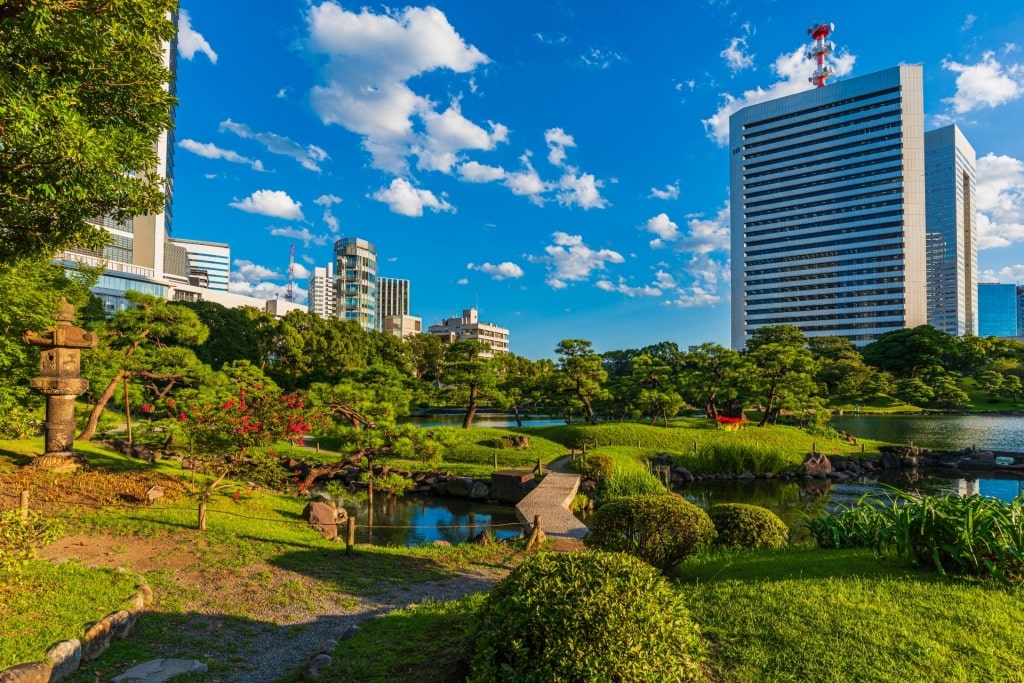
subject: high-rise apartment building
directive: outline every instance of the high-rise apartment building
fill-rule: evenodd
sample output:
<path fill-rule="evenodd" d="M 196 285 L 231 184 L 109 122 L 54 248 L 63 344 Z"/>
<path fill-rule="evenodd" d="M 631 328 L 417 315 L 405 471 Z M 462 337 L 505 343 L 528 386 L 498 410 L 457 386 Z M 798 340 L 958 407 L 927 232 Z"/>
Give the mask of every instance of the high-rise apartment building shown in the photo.
<path fill-rule="evenodd" d="M 927 323 L 924 126 L 921 66 L 904 65 L 743 108 L 730 117 L 732 290 L 732 347 L 742 349 L 751 332 L 764 325 L 793 324 L 809 337 L 839 335 L 862 345 L 886 332 Z"/>
<path fill-rule="evenodd" d="M 387 277 L 379 277 L 377 282 L 378 304 L 378 319 L 382 321 L 384 317 L 400 315 L 408 316 L 410 309 L 410 280 Z"/>
<path fill-rule="evenodd" d="M 990 336 L 1005 337 L 1012 337 L 1017 335 L 1018 325 L 1018 313 L 1017 286 L 1013 284 L 981 283 L 977 287 L 978 309 L 978 335 L 984 337 Z"/>
<path fill-rule="evenodd" d="M 326 267 L 314 267 L 313 271 L 308 280 L 308 311 L 324 318 L 334 317 L 337 313 L 334 268 L 334 264 L 328 263 Z"/>
<path fill-rule="evenodd" d="M 428 329 L 429 334 L 437 336 L 447 343 L 463 340 L 476 340 L 485 342 L 490 348 L 490 353 L 485 355 L 490 357 L 497 353 L 509 352 L 509 330 L 491 323 L 479 323 L 477 308 L 463 309 L 461 318 L 449 318 L 444 320 L 439 324 L 431 325 Z"/>
<path fill-rule="evenodd" d="M 187 272 L 190 284 L 207 289 L 222 291 L 228 291 L 231 258 L 229 244 L 188 239 L 172 238 L 170 244 L 184 248 L 187 255 Z"/>
<path fill-rule="evenodd" d="M 335 279 L 336 295 L 336 315 L 344 320 L 354 320 L 367 330 L 378 330 L 377 295 L 377 258 L 375 246 L 371 243 L 360 238 L 342 238 L 335 242 L 336 275 Z"/>
<path fill-rule="evenodd" d="M 928 286 L 927 294 L 929 325 L 955 336 L 978 334 L 978 306 L 976 188 L 976 153 L 956 124 L 925 133 L 925 194 Z"/>

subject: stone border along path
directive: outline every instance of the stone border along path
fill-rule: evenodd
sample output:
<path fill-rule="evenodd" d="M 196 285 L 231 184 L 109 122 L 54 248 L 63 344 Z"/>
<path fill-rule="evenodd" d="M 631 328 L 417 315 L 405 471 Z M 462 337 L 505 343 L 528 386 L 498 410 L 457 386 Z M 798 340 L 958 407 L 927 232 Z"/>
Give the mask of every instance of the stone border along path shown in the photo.
<path fill-rule="evenodd" d="M 549 471 L 537 487 L 515 506 L 516 515 L 528 535 L 532 534 L 535 517 L 539 515 L 541 520 L 541 530 L 546 537 L 556 540 L 572 539 L 581 540 L 588 532 L 588 528 L 568 509 L 578 490 L 581 480 L 580 475 L 563 472 L 566 458 L 560 458 L 549 465 Z"/>

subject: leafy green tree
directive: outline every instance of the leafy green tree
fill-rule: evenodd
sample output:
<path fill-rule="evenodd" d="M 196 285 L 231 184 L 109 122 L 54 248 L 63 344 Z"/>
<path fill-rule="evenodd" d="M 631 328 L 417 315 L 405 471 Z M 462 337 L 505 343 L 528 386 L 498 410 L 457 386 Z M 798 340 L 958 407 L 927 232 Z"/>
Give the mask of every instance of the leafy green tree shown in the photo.
<path fill-rule="evenodd" d="M 861 388 L 873 371 L 865 364 L 861 355 L 852 341 L 843 337 L 832 336 L 810 338 L 806 344 L 818 365 L 815 380 L 822 385 L 827 396 L 848 396 L 856 399 L 862 396 Z"/>
<path fill-rule="evenodd" d="M 196 348 L 195 352 L 200 361 L 209 365 L 215 370 L 235 361 L 244 360 L 260 368 L 265 367 L 274 333 L 274 320 L 269 314 L 253 307 L 228 308 L 218 303 L 207 301 L 191 302 L 174 302 L 195 312 L 201 323 L 210 330 L 207 340 Z"/>
<path fill-rule="evenodd" d="M 201 371 L 201 364 L 190 349 L 178 349 L 173 347 L 196 347 L 207 339 L 208 331 L 193 311 L 184 307 L 174 305 L 162 298 L 130 291 L 125 294 L 132 306 L 115 314 L 101 337 L 101 342 L 113 350 L 117 360 L 110 368 L 114 374 L 107 377 L 105 388 L 98 396 L 85 428 L 78 438 L 89 439 L 94 434 L 101 414 L 122 382 L 135 376 L 164 383 L 181 380 Z M 168 368 L 169 372 L 153 372 L 159 368 Z"/>
<path fill-rule="evenodd" d="M 447 345 L 442 381 L 452 395 L 452 401 L 466 406 L 462 427 L 466 429 L 470 428 L 482 400 L 497 401 L 498 389 L 498 377 L 493 359 L 487 355 L 491 349 L 485 342 L 476 340 L 460 340 Z"/>
<path fill-rule="evenodd" d="M 609 395 L 604 386 L 608 374 L 603 367 L 601 356 L 592 350 L 590 341 L 578 339 L 566 339 L 561 341 L 555 349 L 558 359 L 557 363 L 558 371 L 553 379 L 555 393 L 562 398 L 570 419 L 573 407 L 581 407 L 588 422 L 596 425 L 597 419 L 593 406 L 594 401 L 605 398 Z"/>
<path fill-rule="evenodd" d="M 681 373 L 681 383 L 682 397 L 689 403 L 701 409 L 707 417 L 716 418 L 721 414 L 733 417 L 741 417 L 743 409 L 742 397 L 744 384 L 748 383 L 753 371 L 748 358 L 734 350 L 715 343 L 706 343 L 689 347 Z"/>
<path fill-rule="evenodd" d="M 668 426 L 668 420 L 676 415 L 686 403 L 677 390 L 677 382 L 674 369 L 663 356 L 651 355 L 645 353 L 632 358 L 632 376 L 638 389 L 637 403 L 642 413 L 650 417 L 652 424 L 660 417 L 664 426 Z"/>
<path fill-rule="evenodd" d="M 975 374 L 975 380 L 980 388 L 984 391 L 989 394 L 990 398 L 994 398 L 999 395 L 1003 387 L 1004 381 L 1004 376 L 1000 373 L 994 370 L 983 370 Z"/>
<path fill-rule="evenodd" d="M 923 380 L 916 378 L 909 378 L 907 379 L 899 380 L 896 384 L 894 395 L 900 400 L 909 405 L 921 406 L 926 404 L 933 398 L 934 394 L 932 390 Z"/>
<path fill-rule="evenodd" d="M 1015 406 L 1024 388 L 1020 377 L 1016 375 L 1008 374 L 1004 376 L 1002 385 L 1000 391 L 1000 395 L 1011 399 Z"/>
<path fill-rule="evenodd" d="M 896 330 L 882 334 L 873 342 L 863 348 L 862 353 L 865 362 L 875 368 L 889 372 L 897 379 L 913 378 L 932 369 L 946 367 L 949 359 L 955 355 L 952 336 L 929 325 L 922 325 L 914 328 Z"/>
<path fill-rule="evenodd" d="M 542 359 L 535 361 L 510 353 L 496 355 L 494 364 L 498 379 L 498 400 L 497 405 L 512 412 L 518 426 L 522 428 L 523 414 L 534 411 L 543 404 L 545 396 L 544 387 L 556 371 L 551 359 Z"/>
<path fill-rule="evenodd" d="M 424 333 L 408 337 L 404 342 L 408 345 L 413 374 L 416 378 L 426 382 L 436 382 L 441 375 L 445 352 L 444 344 L 438 336 Z"/>
<path fill-rule="evenodd" d="M 272 353 L 274 362 L 268 364 L 267 373 L 281 386 L 288 389 L 305 388 L 316 382 L 334 383 L 351 371 L 367 366 L 367 332 L 356 322 L 334 318 L 324 319 L 315 314 L 304 311 L 291 311 L 277 322 L 275 340 Z"/>
<path fill-rule="evenodd" d="M 353 372 L 335 384 L 315 383 L 309 388 L 309 398 L 313 405 L 320 407 L 324 412 L 345 423 L 353 429 L 375 428 L 380 424 L 392 424 L 397 418 L 408 414 L 412 393 L 404 377 L 393 367 L 385 365 L 375 365 L 368 368 Z"/>
<path fill-rule="evenodd" d="M 776 421 L 783 406 L 794 411 L 807 407 L 817 407 L 817 401 L 810 400 L 816 395 L 817 386 L 813 379 L 818 366 L 806 344 L 806 339 L 800 329 L 790 325 L 774 325 L 755 329 L 747 342 L 746 354 L 753 364 L 755 377 L 753 391 L 764 407 L 760 426 Z"/>
<path fill-rule="evenodd" d="M 941 408 L 948 409 L 960 408 L 970 404 L 970 397 L 958 385 L 956 376 L 943 373 L 930 378 L 930 384 L 933 395 L 932 400 L 934 404 Z"/>
<path fill-rule="evenodd" d="M 0 4 L 0 43 L 4 64 L 0 79 L 0 263 L 9 264 L 26 257 L 51 257 L 56 251 L 74 244 L 97 249 L 110 238 L 103 229 L 85 223 L 86 219 L 108 215 L 120 220 L 160 211 L 164 201 L 163 182 L 153 171 L 157 166 L 156 141 L 171 125 L 175 99 L 165 86 L 173 76 L 163 63 L 164 45 L 173 38 L 175 28 L 169 16 L 178 7 L 175 0 L 8 0 Z"/>

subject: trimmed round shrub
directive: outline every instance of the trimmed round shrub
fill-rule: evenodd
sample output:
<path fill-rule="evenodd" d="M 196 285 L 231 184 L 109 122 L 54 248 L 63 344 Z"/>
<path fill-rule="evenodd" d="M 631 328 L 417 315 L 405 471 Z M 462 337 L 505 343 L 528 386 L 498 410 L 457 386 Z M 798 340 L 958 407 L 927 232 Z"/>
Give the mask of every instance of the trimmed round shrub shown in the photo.
<path fill-rule="evenodd" d="M 725 503 L 711 506 L 708 512 L 717 532 L 716 544 L 735 550 L 759 548 L 781 548 L 788 544 L 789 530 L 785 522 L 769 509 L 753 505 L 738 503 Z"/>
<path fill-rule="evenodd" d="M 477 615 L 476 627 L 469 641 L 470 683 L 534 681 L 577 683 L 605 683 L 613 681 L 688 682 L 706 680 L 702 667 L 707 649 L 680 596 L 652 567 L 626 554 L 578 551 L 569 553 L 541 553 L 528 559 L 490 592 Z"/>
<path fill-rule="evenodd" d="M 587 546 L 598 550 L 626 552 L 665 572 L 686 557 L 709 546 L 715 537 L 715 529 L 708 514 L 697 506 L 676 495 L 663 494 L 624 497 L 612 499 L 597 509 L 590 521 L 590 531 L 583 541 Z"/>
<path fill-rule="evenodd" d="M 615 468 L 615 464 L 613 458 L 609 455 L 602 453 L 595 453 L 582 456 L 578 464 L 579 471 L 583 477 L 589 478 L 595 480 L 600 485 L 608 481 L 614 476 Z"/>

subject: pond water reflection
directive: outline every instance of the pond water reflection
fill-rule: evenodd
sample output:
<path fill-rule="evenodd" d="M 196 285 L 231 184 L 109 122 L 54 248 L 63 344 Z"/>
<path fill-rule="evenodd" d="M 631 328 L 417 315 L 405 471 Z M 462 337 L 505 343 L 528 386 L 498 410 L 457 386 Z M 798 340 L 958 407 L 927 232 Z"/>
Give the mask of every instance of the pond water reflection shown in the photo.
<path fill-rule="evenodd" d="M 410 546 L 442 540 L 454 545 L 463 542 L 488 528 L 496 538 L 507 538 L 520 535 L 522 531 L 512 506 L 486 503 L 455 498 L 408 496 L 401 498 L 378 495 L 374 501 L 372 521 L 368 502 L 351 503 L 346 501 L 344 506 L 350 515 L 357 516 L 356 542 L 378 545 Z"/>

